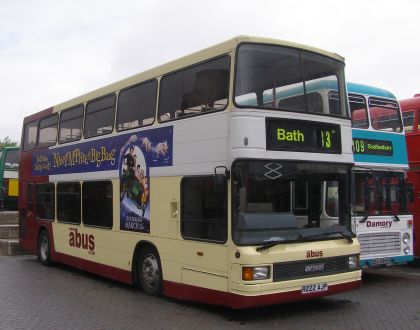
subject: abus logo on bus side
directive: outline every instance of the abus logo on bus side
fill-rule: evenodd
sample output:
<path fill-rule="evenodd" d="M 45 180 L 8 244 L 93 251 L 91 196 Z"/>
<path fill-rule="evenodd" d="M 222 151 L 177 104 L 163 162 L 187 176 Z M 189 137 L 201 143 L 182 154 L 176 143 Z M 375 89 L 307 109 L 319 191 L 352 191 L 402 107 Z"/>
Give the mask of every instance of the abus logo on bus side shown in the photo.
<path fill-rule="evenodd" d="M 69 237 L 69 244 L 71 247 L 80 248 L 84 250 L 88 250 L 88 253 L 94 255 L 95 253 L 94 248 L 95 250 L 95 245 L 94 236 L 92 235 L 82 233 L 78 232 L 78 228 L 70 228 Z"/>
<path fill-rule="evenodd" d="M 323 251 L 321 250 L 309 250 L 307 251 L 306 252 L 306 258 L 316 258 L 323 257 Z"/>

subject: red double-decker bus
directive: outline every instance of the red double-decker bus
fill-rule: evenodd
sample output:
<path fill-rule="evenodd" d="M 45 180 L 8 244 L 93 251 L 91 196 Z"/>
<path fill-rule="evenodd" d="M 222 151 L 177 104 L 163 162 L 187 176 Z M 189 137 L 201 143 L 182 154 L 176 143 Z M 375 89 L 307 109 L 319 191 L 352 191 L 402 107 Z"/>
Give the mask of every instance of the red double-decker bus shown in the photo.
<path fill-rule="evenodd" d="M 414 253 L 415 257 L 420 258 L 420 150 L 418 146 L 420 143 L 420 129 L 419 124 L 420 102 L 420 94 L 416 94 L 413 98 L 405 99 L 400 101 L 401 108 L 403 113 L 403 117 L 409 164 L 409 170 L 407 179 L 409 195 L 408 197 L 409 201 L 409 208 L 414 218 Z"/>

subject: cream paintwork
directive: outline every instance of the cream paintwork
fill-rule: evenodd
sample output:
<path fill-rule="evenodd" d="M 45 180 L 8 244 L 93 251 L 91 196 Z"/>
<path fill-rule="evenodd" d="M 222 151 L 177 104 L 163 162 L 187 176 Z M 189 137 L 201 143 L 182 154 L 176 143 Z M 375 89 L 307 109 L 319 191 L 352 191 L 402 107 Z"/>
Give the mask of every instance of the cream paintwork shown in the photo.
<path fill-rule="evenodd" d="M 339 274 L 314 277 L 303 279 L 275 282 L 259 283 L 256 281 L 252 284 L 235 283 L 231 282 L 231 288 L 230 292 L 245 296 L 254 296 L 258 295 L 278 293 L 282 292 L 299 291 L 301 290 L 302 286 L 310 284 L 327 283 L 329 286 L 338 284 L 342 284 L 350 282 L 359 281 L 361 278 L 361 270 Z M 240 276 L 240 270 L 238 266 L 236 266 L 232 276 Z"/>
<path fill-rule="evenodd" d="M 264 111 L 263 115 L 260 111 L 252 111 L 252 109 L 236 109 L 231 111 L 231 127 L 230 132 L 231 156 L 232 160 L 238 158 L 254 158 L 275 159 L 279 159 L 279 152 L 266 150 L 265 121 L 266 117 L 276 118 L 280 117 L 279 111 Z M 351 144 L 342 141 L 352 141 L 351 125 L 349 121 L 344 121 L 343 119 L 330 117 L 327 123 L 337 124 L 341 126 L 342 154 L 331 154 L 317 153 L 291 152 L 281 151 L 281 159 L 291 159 L 317 161 L 325 161 L 341 163 L 353 163 L 353 156 Z M 299 119 L 320 121 L 324 121 L 326 117 L 308 114 L 299 114 L 287 112 L 281 112 L 281 118 L 294 119 Z M 246 146 L 244 142 L 245 136 L 249 142 Z"/>
<path fill-rule="evenodd" d="M 184 284 L 192 285 L 205 288 L 224 292 L 228 292 L 228 284 L 227 277 L 214 274 L 201 272 L 184 268 L 183 267 L 181 275 L 181 282 Z"/>
<path fill-rule="evenodd" d="M 181 238 L 180 217 L 174 218 L 171 213 L 171 202 L 177 202 L 180 206 L 180 186 L 182 177 L 160 177 L 151 179 L 151 236 L 149 240 L 156 244 L 160 254 L 164 278 L 166 280 L 188 284 L 196 285 L 196 281 L 202 282 L 204 278 L 209 285 L 214 281 L 219 287 L 222 280 L 227 287 L 228 268 L 227 257 L 227 245 L 214 243 L 185 240 Z M 179 208 L 178 216 L 182 210 Z"/>
<path fill-rule="evenodd" d="M 72 256 L 115 267 L 131 271 L 131 262 L 135 245 L 139 239 L 139 234 L 127 232 L 122 235 L 118 235 L 120 225 L 119 222 L 119 209 L 118 204 L 114 203 L 113 214 L 113 229 L 96 228 L 82 225 L 80 226 L 72 224 L 65 224 L 54 221 L 53 225 L 54 237 L 54 243 L 56 251 L 62 253 Z M 81 248 L 71 247 L 69 243 L 69 236 L 70 228 L 78 228 L 79 233 L 94 235 L 95 239 L 95 255 L 89 254 L 88 251 Z M 119 200 L 119 179 L 112 180 L 113 186 L 113 200 Z"/>
<path fill-rule="evenodd" d="M 306 249 L 323 250 L 326 256 L 358 254 L 359 246 L 356 240 L 351 244 L 344 240 L 281 245 L 272 248 L 268 251 L 256 252 L 255 247 L 236 247 L 231 239 L 231 181 L 228 182 L 228 241 L 224 244 L 185 240 L 181 237 L 180 218 L 181 211 L 180 188 L 181 179 L 184 175 L 213 174 L 215 166 L 225 166 L 229 168 L 235 159 L 241 157 L 296 159 L 331 161 L 343 163 L 352 163 L 351 146 L 343 143 L 343 155 L 318 155 L 311 153 L 274 152 L 265 150 L 264 117 L 261 112 L 235 109 L 230 97 L 226 111 L 160 124 L 156 120 L 152 126 L 131 130 L 133 134 L 139 131 L 144 131 L 155 127 L 174 126 L 173 153 L 173 166 L 150 168 L 150 190 L 151 234 L 145 234 L 120 231 L 119 188 L 118 171 L 56 175 L 50 177 L 50 182 L 112 178 L 114 204 L 112 229 L 103 229 L 57 223 L 53 222 L 54 242 L 57 252 L 130 271 L 135 247 L 139 241 L 146 240 L 155 245 L 160 255 L 164 280 L 246 295 L 300 290 L 302 285 L 315 283 L 319 278 L 314 278 L 283 282 L 258 284 L 245 284 L 241 282 L 241 265 L 270 265 L 274 262 L 306 259 Z M 215 46 L 91 92 L 53 107 L 53 112 L 57 112 L 112 92 L 118 93 L 122 89 L 135 84 L 155 78 L 159 81 L 164 74 L 228 53 L 232 57 L 231 74 L 234 69 L 235 47 L 242 42 L 261 42 L 296 47 L 325 55 L 340 61 L 344 60 L 341 56 L 314 48 L 282 41 L 250 37 L 239 37 Z M 95 236 L 95 255 L 89 254 L 87 250 L 69 247 L 69 228 L 76 227 L 82 233 Z M 360 270 L 349 273 L 322 277 L 318 281 L 332 284 L 360 280 Z M 350 121 L 329 117 L 327 121 L 341 125 L 342 141 L 351 141 Z M 273 111 L 263 111 L 267 116 L 289 118 L 296 118 L 297 114 Z M 326 117 L 298 114 L 304 119 L 326 121 Z M 115 131 L 109 135 L 93 138 L 88 141 L 110 138 L 120 133 Z M 76 145 L 85 141 L 83 139 L 66 145 Z M 233 79 L 230 79 L 230 96 L 233 90 Z M 234 255 L 238 250 L 242 254 L 238 260 Z M 244 137 L 248 137 L 249 144 L 244 146 Z"/>
<path fill-rule="evenodd" d="M 300 243 L 294 244 L 280 244 L 258 253 L 253 247 L 238 247 L 230 254 L 230 259 L 232 271 L 231 276 L 231 292 L 243 295 L 247 295 L 268 294 L 276 292 L 285 292 L 289 291 L 300 290 L 303 285 L 321 283 L 327 283 L 331 285 L 345 283 L 360 280 L 361 276 L 361 271 L 357 271 L 333 275 L 295 280 L 274 282 L 274 284 L 271 280 L 249 282 L 243 281 L 241 271 L 243 266 L 267 265 L 271 266 L 276 262 L 283 262 L 301 260 L 308 260 L 309 264 L 312 259 L 315 263 L 318 258 L 307 258 L 306 254 L 308 250 L 319 251 L 323 251 L 323 258 L 345 255 L 359 254 L 360 248 L 358 242 L 350 243 L 345 239 L 338 239 L 329 241 Z M 238 260 L 234 255 L 235 252 L 240 252 L 241 257 Z M 270 277 L 272 279 L 272 272 Z"/>
<path fill-rule="evenodd" d="M 286 41 L 264 38 L 248 36 L 239 36 L 237 37 L 197 52 L 160 66 L 155 68 L 133 76 L 78 97 L 55 106 L 53 111 L 57 112 L 90 100 L 107 94 L 113 92 L 118 91 L 126 87 L 158 77 L 160 77 L 168 72 L 172 72 L 191 65 L 193 63 L 198 63 L 224 54 L 231 53 L 239 43 L 245 42 L 266 43 L 297 48 L 324 55 L 343 62 L 344 58 L 334 53 L 313 47 Z M 231 80 L 231 87 L 233 83 Z"/>
<path fill-rule="evenodd" d="M 119 204 L 114 202 L 114 218 L 113 229 L 106 229 L 53 222 L 55 248 L 57 252 L 118 268 L 131 271 L 131 264 L 136 244 L 143 239 L 155 244 L 159 251 L 165 280 L 181 282 L 180 275 L 183 269 L 193 270 L 184 279 L 185 283 L 191 280 L 191 284 L 196 282 L 195 276 L 201 279 L 208 277 L 209 284 L 213 278 L 220 285 L 221 277 L 227 287 L 227 246 L 214 243 L 190 241 L 181 239 L 179 216 L 176 220 L 171 215 L 170 201 L 179 201 L 179 190 L 182 177 L 164 177 L 160 178 L 151 178 L 151 234 L 134 233 L 119 230 Z M 93 255 L 81 248 L 71 247 L 69 243 L 69 236 L 70 228 L 77 228 L 80 234 L 95 235 L 95 254 Z M 119 200 L 119 180 L 113 180 L 113 194 L 114 200 Z M 202 257 L 196 253 L 202 252 Z"/>

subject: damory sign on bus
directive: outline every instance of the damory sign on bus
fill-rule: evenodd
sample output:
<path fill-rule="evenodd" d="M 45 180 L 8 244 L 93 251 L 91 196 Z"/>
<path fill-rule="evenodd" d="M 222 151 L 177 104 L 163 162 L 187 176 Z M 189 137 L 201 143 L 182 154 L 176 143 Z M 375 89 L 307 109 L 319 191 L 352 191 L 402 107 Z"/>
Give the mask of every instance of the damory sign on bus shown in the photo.
<path fill-rule="evenodd" d="M 127 134 L 89 142 L 51 149 L 45 149 L 33 153 L 32 162 L 32 176 L 44 176 L 77 173 L 118 170 L 120 182 L 120 229 L 150 233 L 150 175 L 149 171 L 150 167 L 172 166 L 173 126 L 153 129 L 132 134 Z"/>

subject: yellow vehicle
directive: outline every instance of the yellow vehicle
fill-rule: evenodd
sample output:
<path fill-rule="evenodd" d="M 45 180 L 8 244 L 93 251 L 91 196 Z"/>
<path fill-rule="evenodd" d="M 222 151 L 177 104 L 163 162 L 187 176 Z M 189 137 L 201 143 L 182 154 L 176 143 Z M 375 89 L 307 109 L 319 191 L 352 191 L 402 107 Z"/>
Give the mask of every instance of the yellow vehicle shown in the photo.
<path fill-rule="evenodd" d="M 18 177 L 19 155 L 19 147 L 4 147 L 0 153 L 0 208 L 8 210 L 18 210 L 18 197 L 19 193 L 18 188 Z"/>
<path fill-rule="evenodd" d="M 21 244 L 38 255 L 39 262 L 47 265 L 54 261 L 66 263 L 104 276 L 140 286 L 147 293 L 239 308 L 244 308 L 318 297 L 353 289 L 360 285 L 359 244 L 351 231 L 350 214 L 350 172 L 353 162 L 351 134 L 343 59 L 338 55 L 310 47 L 276 40 L 250 37 L 238 37 L 52 107 L 24 119 L 20 173 Z M 337 217 L 327 217 L 323 200 L 325 183 L 336 187 Z M 305 89 L 305 85 L 324 80 L 332 96 L 327 104 Z M 299 96 L 286 92 L 297 87 L 303 89 Z"/>

